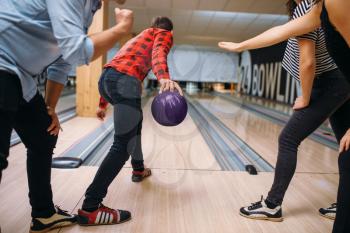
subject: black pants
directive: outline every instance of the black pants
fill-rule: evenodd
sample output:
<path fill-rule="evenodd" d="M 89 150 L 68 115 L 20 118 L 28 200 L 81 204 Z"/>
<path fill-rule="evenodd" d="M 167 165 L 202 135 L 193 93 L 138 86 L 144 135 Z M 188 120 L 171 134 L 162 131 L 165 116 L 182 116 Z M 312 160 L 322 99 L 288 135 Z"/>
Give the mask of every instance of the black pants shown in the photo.
<path fill-rule="evenodd" d="M 10 142 L 12 129 L 15 129 L 27 149 L 27 171 L 29 190 L 29 197 L 32 208 L 32 217 L 49 217 L 55 213 L 54 205 L 52 199 L 52 193 L 50 181 L 51 179 L 51 168 L 52 156 L 57 140 L 57 136 L 52 136 L 46 131 L 51 123 L 51 119 L 46 110 L 46 105 L 42 96 L 38 93 L 29 103 L 23 100 L 20 82 L 17 76 L 1 71 L 0 72 L 0 165 L 1 171 L 7 167 L 7 158 L 9 154 Z M 8 194 L 11 195 L 11 190 L 8 190 Z"/>
<path fill-rule="evenodd" d="M 297 153 L 300 143 L 313 132 L 328 118 L 330 118 L 331 125 L 338 141 L 338 143 L 350 127 L 350 86 L 347 82 L 342 74 L 339 70 L 334 70 L 326 73 L 315 80 L 312 92 L 311 100 L 310 104 L 307 108 L 300 110 L 294 112 L 287 124 L 282 131 L 279 137 L 278 157 L 275 172 L 274 181 L 271 189 L 268 195 L 267 200 L 277 205 L 281 205 L 285 194 L 291 180 L 295 172 L 297 161 Z M 348 215 L 350 208 L 350 198 L 348 190 L 350 182 L 350 151 L 346 151 L 339 156 L 339 161 L 340 181 L 348 185 L 340 185 L 338 196 L 338 204 L 337 221 L 345 221 L 349 220 Z"/>
<path fill-rule="evenodd" d="M 83 209 L 97 208 L 107 194 L 107 190 L 109 186 L 120 171 L 127 160 L 132 154 L 132 163 L 133 169 L 143 168 L 143 157 L 141 145 L 141 134 L 143 115 L 141 105 L 141 91 L 142 93 L 141 83 L 138 79 L 119 72 L 111 68 L 104 71 L 99 82 L 99 89 L 101 96 L 114 106 L 114 124 L 115 130 L 114 141 L 109 152 L 99 168 L 92 183 L 88 188 L 85 195 L 86 196 L 83 205 Z"/>

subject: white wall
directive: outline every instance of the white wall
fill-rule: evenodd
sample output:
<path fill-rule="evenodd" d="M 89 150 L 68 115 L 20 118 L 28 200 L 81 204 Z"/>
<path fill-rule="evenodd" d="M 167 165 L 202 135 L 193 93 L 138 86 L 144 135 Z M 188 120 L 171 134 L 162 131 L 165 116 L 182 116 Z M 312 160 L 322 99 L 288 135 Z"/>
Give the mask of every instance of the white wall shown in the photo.
<path fill-rule="evenodd" d="M 236 69 L 237 71 L 239 55 L 225 52 L 213 48 L 187 45 L 180 45 L 173 47 L 169 55 L 168 60 L 169 69 L 171 77 L 174 80 L 180 81 L 203 82 L 237 82 Z M 153 73 L 150 73 L 149 77 L 155 79 Z"/>

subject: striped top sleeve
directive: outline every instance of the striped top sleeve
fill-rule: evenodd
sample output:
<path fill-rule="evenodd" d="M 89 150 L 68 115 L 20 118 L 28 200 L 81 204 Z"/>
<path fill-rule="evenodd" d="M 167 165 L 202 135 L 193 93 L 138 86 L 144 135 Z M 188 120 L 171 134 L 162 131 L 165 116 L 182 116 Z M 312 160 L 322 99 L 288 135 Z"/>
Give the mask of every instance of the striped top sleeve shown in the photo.
<path fill-rule="evenodd" d="M 325 37 L 323 30 L 319 28 L 314 31 L 298 37 L 289 39 L 282 64 L 284 69 L 288 72 L 291 76 L 299 81 L 299 48 L 298 39 L 306 39 L 311 40 L 315 42 L 316 62 L 316 66 L 315 75 L 318 76 L 324 73 L 332 70 L 337 68 L 337 67 L 327 51 Z M 299 18 L 306 14 L 311 10 L 315 3 L 315 0 L 304 0 L 295 8 L 293 15 L 292 20 Z"/>

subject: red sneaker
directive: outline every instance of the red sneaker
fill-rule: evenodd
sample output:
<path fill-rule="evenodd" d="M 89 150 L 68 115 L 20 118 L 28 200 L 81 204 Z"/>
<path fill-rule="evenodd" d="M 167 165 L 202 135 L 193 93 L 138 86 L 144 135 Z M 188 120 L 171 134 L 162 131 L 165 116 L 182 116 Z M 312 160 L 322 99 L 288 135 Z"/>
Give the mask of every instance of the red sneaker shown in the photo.
<path fill-rule="evenodd" d="M 130 220 L 131 218 L 131 214 L 129 211 L 121 210 L 115 210 L 107 207 L 100 203 L 100 207 L 96 210 L 92 212 L 88 212 L 80 209 L 78 210 L 78 214 L 77 221 L 78 219 L 78 224 L 82 226 L 103 225 L 108 225 L 119 224 Z"/>

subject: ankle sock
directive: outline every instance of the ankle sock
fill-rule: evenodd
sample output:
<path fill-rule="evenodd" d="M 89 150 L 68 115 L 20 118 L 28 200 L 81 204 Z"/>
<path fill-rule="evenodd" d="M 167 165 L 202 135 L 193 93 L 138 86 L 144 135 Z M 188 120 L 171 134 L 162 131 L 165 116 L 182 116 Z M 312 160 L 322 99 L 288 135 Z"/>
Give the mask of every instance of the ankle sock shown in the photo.
<path fill-rule="evenodd" d="M 275 209 L 278 205 L 275 204 L 267 200 L 265 200 L 265 204 L 266 204 L 268 208 L 273 209 Z"/>

